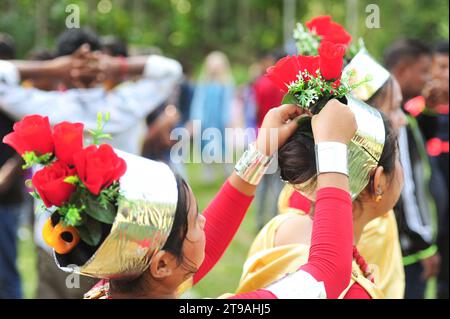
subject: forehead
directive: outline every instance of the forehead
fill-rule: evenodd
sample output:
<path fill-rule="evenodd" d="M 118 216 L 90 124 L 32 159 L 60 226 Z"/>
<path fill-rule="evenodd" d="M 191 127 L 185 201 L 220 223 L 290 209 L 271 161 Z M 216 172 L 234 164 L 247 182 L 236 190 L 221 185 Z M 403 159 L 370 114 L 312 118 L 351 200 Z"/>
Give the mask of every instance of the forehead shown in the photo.
<path fill-rule="evenodd" d="M 449 55 L 447 54 L 442 53 L 438 53 L 433 56 L 433 62 L 438 63 L 445 63 L 445 61 L 448 65 L 449 61 Z"/>
<path fill-rule="evenodd" d="M 187 194 L 189 206 L 187 207 L 189 208 L 188 215 L 188 221 L 189 225 L 192 221 L 194 221 L 197 215 L 198 209 L 198 204 L 194 194 L 190 186 L 188 184 L 188 194 Z"/>
<path fill-rule="evenodd" d="M 430 65 L 432 62 L 432 56 L 430 55 L 426 55 L 424 54 L 417 58 L 416 61 L 415 65 L 420 67 L 423 66 Z"/>

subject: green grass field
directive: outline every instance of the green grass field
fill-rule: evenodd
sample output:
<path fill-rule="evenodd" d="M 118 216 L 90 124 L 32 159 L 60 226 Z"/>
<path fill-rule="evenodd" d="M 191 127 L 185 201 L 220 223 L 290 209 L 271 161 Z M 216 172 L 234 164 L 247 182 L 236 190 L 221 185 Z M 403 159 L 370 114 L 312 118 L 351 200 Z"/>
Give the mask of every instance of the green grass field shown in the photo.
<path fill-rule="evenodd" d="M 250 245 L 256 234 L 255 219 L 255 212 L 253 204 L 243 222 L 241 227 L 227 251 L 219 262 L 209 274 L 197 285 L 182 296 L 188 298 L 215 298 L 226 292 L 233 293 L 239 281 L 243 265 Z M 31 235 L 25 240 L 21 240 L 19 246 L 19 268 L 22 278 L 24 294 L 25 298 L 34 298 L 37 285 L 36 255 Z M 196 196 L 199 203 L 199 209 L 202 211 L 215 195 L 222 185 L 223 180 L 217 180 L 211 185 L 206 185 L 202 183 L 202 172 L 200 164 L 191 164 L 186 166 L 189 177 L 189 182 Z M 430 281 L 427 291 L 427 298 L 434 298 L 435 285 L 434 281 Z"/>

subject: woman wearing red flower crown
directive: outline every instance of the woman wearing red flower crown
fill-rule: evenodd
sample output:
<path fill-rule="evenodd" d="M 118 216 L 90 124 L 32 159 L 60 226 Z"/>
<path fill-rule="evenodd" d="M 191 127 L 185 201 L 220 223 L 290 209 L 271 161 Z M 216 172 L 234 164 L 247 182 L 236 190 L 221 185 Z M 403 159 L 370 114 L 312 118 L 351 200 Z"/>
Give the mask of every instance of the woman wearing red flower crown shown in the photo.
<path fill-rule="evenodd" d="M 387 120 L 380 121 L 382 115 L 368 107 L 355 109 L 351 97 L 348 104 L 356 114 L 359 130 L 366 130 L 365 134 L 360 131 L 350 145 L 350 182 L 352 197 L 358 205 L 353 206 L 354 213 L 355 233 L 354 261 L 351 285 L 339 296 L 345 298 L 379 298 L 383 296 L 381 292 L 373 283 L 373 274 L 356 248 L 364 226 L 377 217 L 383 215 L 393 207 L 398 198 L 402 183 L 401 170 L 397 157 L 396 132 Z M 279 278 L 280 274 L 293 271 L 296 264 L 306 262 L 310 244 L 310 231 L 314 224 L 309 217 L 291 211 L 276 217 L 263 228 L 253 243 L 249 253 L 237 292 L 241 293 L 263 287 L 269 282 Z M 349 85 L 352 74 L 344 71 L 344 76 L 341 80 L 343 57 L 345 53 L 345 46 L 322 40 L 318 50 L 319 68 L 316 72 L 318 78 L 324 77 L 322 81 L 315 82 L 312 88 L 310 83 L 312 79 L 299 76 L 297 82 L 292 80 L 292 76 L 276 66 L 268 71 L 268 76 L 287 93 L 286 98 L 316 113 L 322 100 L 328 96 L 341 96 L 342 92 L 358 90 L 372 84 L 365 75 L 371 72 L 365 72 L 363 78 L 359 73 L 360 82 L 355 85 Z M 312 202 L 314 212 L 315 184 L 314 180 L 316 172 L 313 153 L 314 147 L 310 125 L 306 119 L 297 131 L 279 151 L 279 161 L 282 178 L 304 195 L 295 205 L 309 206 Z M 380 82 L 378 77 L 375 86 L 384 84 L 389 74 L 386 70 Z M 305 66 L 301 66 L 296 72 L 302 72 Z M 318 57 L 309 57 L 310 62 Z M 360 143 L 364 136 L 368 140 Z M 313 90 L 308 95 L 305 90 Z M 321 29 L 319 21 L 316 28 Z M 380 142 L 375 141 L 381 137 Z"/>
<path fill-rule="evenodd" d="M 80 136 L 57 136 L 48 125 L 48 119 L 42 118 L 28 126 L 23 124 L 30 120 L 26 117 L 4 141 L 20 152 L 28 166 L 37 163 L 45 166 L 34 175 L 32 183 L 38 193 L 34 195 L 46 200 L 45 205 L 55 209 L 44 230 L 46 241 L 54 248 L 56 261 L 61 269 L 108 280 L 103 281 L 87 295 L 92 298 L 172 298 L 177 296 L 179 285 L 191 276 L 195 284 L 209 271 L 220 258 L 237 230 L 253 197 L 257 184 L 267 168 L 276 149 L 285 142 L 296 128 L 301 109 L 293 105 L 284 105 L 270 111 L 265 118 L 262 129 L 278 129 L 277 140 L 271 140 L 268 134 L 260 134 L 255 144 L 242 157 L 233 173 L 204 213 L 200 216 L 193 192 L 183 180 L 175 176 L 165 164 L 155 162 L 113 149 L 105 144 L 75 150 L 63 160 L 54 149 L 64 139 L 79 141 Z M 308 263 L 293 274 L 261 290 L 247 294 L 235 296 L 235 298 L 303 298 L 336 297 L 348 283 L 350 272 L 352 232 L 351 221 L 351 203 L 348 191 L 348 177 L 330 167 L 325 167 L 317 179 L 318 184 L 316 222 L 312 237 L 313 246 Z M 348 108 L 332 100 L 313 121 L 313 131 L 317 144 L 330 143 L 344 150 L 356 130 L 355 118 Z M 38 129 L 45 131 L 45 149 L 32 147 L 35 137 L 24 133 Z M 339 171 L 346 169 L 346 154 L 340 153 L 342 166 Z M 330 256 L 328 252 L 339 248 L 343 254 Z M 93 132 L 95 142 L 104 135 L 100 131 Z M 68 129 L 70 135 L 75 131 L 78 124 L 72 124 L 74 130 Z"/>

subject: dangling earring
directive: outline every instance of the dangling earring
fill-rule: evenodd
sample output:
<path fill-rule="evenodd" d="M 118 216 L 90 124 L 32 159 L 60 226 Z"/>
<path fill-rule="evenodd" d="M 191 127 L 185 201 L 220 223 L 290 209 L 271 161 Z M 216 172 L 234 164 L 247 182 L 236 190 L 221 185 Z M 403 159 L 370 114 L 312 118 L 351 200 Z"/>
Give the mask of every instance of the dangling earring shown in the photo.
<path fill-rule="evenodd" d="M 380 202 L 383 196 L 383 193 L 380 188 L 378 188 L 376 194 L 375 202 L 376 200 L 376 202 Z"/>

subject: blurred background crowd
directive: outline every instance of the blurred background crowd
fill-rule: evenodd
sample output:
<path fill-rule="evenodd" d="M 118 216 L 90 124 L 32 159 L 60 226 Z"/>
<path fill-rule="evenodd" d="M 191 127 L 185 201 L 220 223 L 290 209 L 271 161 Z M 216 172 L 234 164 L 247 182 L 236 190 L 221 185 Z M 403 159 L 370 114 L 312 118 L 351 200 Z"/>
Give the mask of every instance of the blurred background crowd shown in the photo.
<path fill-rule="evenodd" d="M 417 198 L 416 220 L 403 228 L 399 220 L 406 275 L 406 298 L 448 298 L 448 62 L 448 0 L 390 1 L 352 0 L 341 1 L 321 0 L 233 0 L 227 1 L 207 0 L 58 0 L 0 0 L 0 60 L 51 61 L 58 57 L 75 54 L 82 44 L 88 44 L 91 51 L 101 51 L 107 56 L 122 58 L 154 54 L 167 56 L 180 62 L 183 68 L 183 80 L 159 105 L 136 119 L 135 127 L 142 125 L 146 129 L 131 133 L 121 142 L 123 147 L 149 158 L 166 162 L 187 179 L 199 196 L 200 209 L 205 208 L 233 166 L 220 164 L 172 163 L 169 153 L 176 141 L 169 138 L 174 128 L 184 128 L 193 133 L 193 120 L 200 120 L 203 128 L 214 127 L 224 132 L 225 128 L 258 128 L 269 109 L 281 104 L 282 93 L 263 76 L 266 69 L 284 55 L 297 53 L 292 33 L 297 22 L 304 22 L 316 15 L 328 14 L 345 26 L 355 39 L 362 37 L 368 50 L 398 78 L 404 98 L 404 110 L 409 116 L 415 143 L 423 146 L 416 151 L 417 163 L 412 169 L 426 169 L 431 177 L 413 177 L 414 188 L 423 189 L 421 198 Z M 88 279 L 81 280 L 82 289 L 67 289 L 65 283 L 66 275 L 58 270 L 48 252 L 34 236 L 35 219 L 31 197 L 27 196 L 23 181 L 26 177 L 19 174 L 9 174 L 20 162 L 14 160 L 6 145 L 0 143 L 0 298 L 80 298 L 85 290 L 94 283 Z M 214 296 L 236 288 L 250 243 L 259 229 L 278 212 L 277 199 L 283 185 L 278 174 L 265 175 L 253 206 L 238 234 L 222 260 L 200 284 L 187 293 L 188 297 Z M 22 87 L 63 92 L 75 86 L 49 77 L 22 79 Z M 80 28 L 66 29 L 66 20 L 71 11 L 67 11 L 68 5 L 76 5 L 80 14 Z M 375 2 L 379 6 L 379 28 L 367 28 L 368 5 Z M 0 107 L 0 139 L 10 131 L 14 119 Z M 137 79 L 108 77 L 102 80 L 101 86 L 111 89 Z M 213 141 L 223 150 L 226 146 L 222 139 Z"/>

